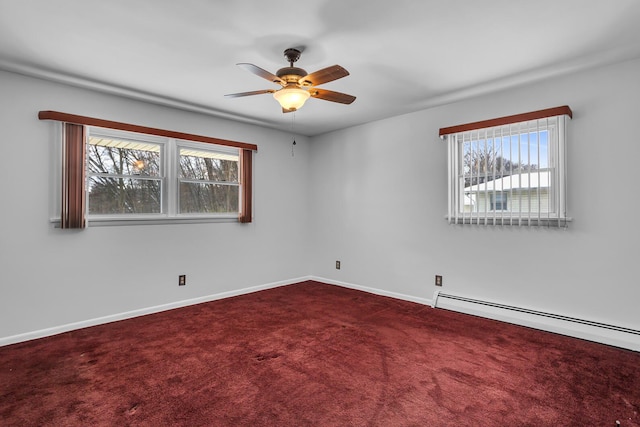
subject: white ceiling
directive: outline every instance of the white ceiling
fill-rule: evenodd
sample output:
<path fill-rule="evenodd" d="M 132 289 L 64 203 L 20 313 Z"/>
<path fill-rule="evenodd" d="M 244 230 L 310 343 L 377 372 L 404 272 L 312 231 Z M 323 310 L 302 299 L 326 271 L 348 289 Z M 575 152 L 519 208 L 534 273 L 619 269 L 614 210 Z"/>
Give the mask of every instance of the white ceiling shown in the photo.
<path fill-rule="evenodd" d="M 295 133 L 313 135 L 414 111 L 580 69 L 640 57 L 640 0 L 307 0 L 278 3 L 261 0 L 0 0 L 0 69 L 17 72 L 285 130 L 291 130 L 293 114 L 284 114 L 270 94 L 238 98 L 225 98 L 224 94 L 280 87 L 237 67 L 235 63 L 250 62 L 273 73 L 287 65 L 282 52 L 289 47 L 305 47 L 297 66 L 311 72 L 335 64 L 345 67 L 352 75 L 320 86 L 326 89 L 348 93 L 358 98 L 349 106 L 311 98 L 295 115 Z"/>

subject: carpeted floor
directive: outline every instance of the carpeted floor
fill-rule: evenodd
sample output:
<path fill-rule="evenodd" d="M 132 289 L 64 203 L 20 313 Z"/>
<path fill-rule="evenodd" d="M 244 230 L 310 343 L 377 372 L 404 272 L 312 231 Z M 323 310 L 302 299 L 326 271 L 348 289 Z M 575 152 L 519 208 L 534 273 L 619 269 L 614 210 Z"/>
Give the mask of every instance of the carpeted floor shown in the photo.
<path fill-rule="evenodd" d="M 476 426 L 616 426 L 640 426 L 640 353 L 639 353 L 315 282 L 307 282 L 81 330 L 0 348 L 0 426 Z"/>

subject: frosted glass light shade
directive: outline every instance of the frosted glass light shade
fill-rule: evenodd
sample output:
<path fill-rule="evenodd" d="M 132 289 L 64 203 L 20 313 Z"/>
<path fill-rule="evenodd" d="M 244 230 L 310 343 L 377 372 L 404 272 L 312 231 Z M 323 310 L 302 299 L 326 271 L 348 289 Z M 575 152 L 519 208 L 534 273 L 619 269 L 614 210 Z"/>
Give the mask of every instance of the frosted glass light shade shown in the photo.
<path fill-rule="evenodd" d="M 307 99 L 310 97 L 310 93 L 306 90 L 299 88 L 295 87 L 291 88 L 286 87 L 277 91 L 273 93 L 274 98 L 279 102 L 283 109 L 288 110 L 296 110 L 302 107 Z"/>

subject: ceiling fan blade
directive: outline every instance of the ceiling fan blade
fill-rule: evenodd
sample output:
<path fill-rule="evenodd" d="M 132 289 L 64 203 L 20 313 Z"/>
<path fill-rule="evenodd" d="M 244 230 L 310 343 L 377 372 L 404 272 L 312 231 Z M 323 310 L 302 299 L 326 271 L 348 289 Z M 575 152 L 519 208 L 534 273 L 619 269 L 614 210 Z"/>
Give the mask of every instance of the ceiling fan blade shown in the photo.
<path fill-rule="evenodd" d="M 329 101 L 334 102 L 345 104 L 351 104 L 356 98 L 355 96 L 333 91 L 318 88 L 314 88 L 309 90 L 311 97 Z"/>
<path fill-rule="evenodd" d="M 238 63 L 237 65 L 242 68 L 258 76 L 275 83 L 282 84 L 282 85 L 286 84 L 282 79 L 274 74 L 259 67 L 253 64 L 247 63 Z"/>
<path fill-rule="evenodd" d="M 246 92 L 230 94 L 223 95 L 226 97 L 230 97 L 231 98 L 248 96 L 255 95 L 270 93 L 274 93 L 276 91 L 272 89 L 267 89 L 269 90 L 262 90 Z"/>
<path fill-rule="evenodd" d="M 299 80 L 299 84 L 303 86 L 315 86 L 339 79 L 348 76 L 349 72 L 345 69 L 339 65 L 335 65 L 322 69 L 307 75 Z"/>

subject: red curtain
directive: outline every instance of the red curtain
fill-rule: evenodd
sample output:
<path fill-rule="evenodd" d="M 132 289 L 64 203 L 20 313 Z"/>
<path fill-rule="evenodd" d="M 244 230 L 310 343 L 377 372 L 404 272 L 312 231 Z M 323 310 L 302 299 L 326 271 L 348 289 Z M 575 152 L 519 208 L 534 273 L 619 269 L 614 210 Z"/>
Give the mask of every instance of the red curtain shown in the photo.
<path fill-rule="evenodd" d="M 61 228 L 66 229 L 80 229 L 85 228 L 84 206 L 85 206 L 84 200 L 85 194 L 84 188 L 85 172 L 85 126 L 68 123 L 64 123 L 63 159 L 62 178 L 62 195 Z"/>
<path fill-rule="evenodd" d="M 244 223 L 248 223 L 252 222 L 252 156 L 253 152 L 249 149 L 242 149 L 240 160 L 240 168 L 241 172 L 240 181 L 242 193 L 241 196 L 241 207 L 239 215 L 239 222 Z"/>

